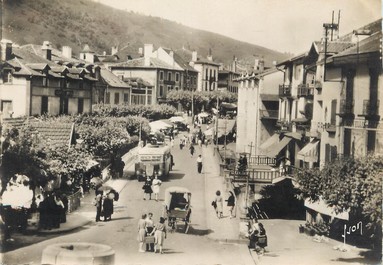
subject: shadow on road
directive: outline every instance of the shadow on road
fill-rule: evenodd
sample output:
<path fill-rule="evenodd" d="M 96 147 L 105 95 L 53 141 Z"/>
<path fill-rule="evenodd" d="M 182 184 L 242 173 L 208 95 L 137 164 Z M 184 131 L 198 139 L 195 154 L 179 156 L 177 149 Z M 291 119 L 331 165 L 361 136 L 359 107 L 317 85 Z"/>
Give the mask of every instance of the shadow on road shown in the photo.
<path fill-rule="evenodd" d="M 110 221 L 108 222 L 111 222 L 119 220 L 124 220 L 135 219 L 132 217 L 119 217 L 115 218 L 111 218 L 113 219 Z"/>
<path fill-rule="evenodd" d="M 176 173 L 172 172 L 169 177 L 169 178 L 164 181 L 166 182 L 176 179 L 181 179 L 186 175 L 183 173 Z"/>
<path fill-rule="evenodd" d="M 214 232 L 214 230 L 208 229 L 198 229 L 191 227 L 190 226 L 188 233 L 188 234 L 192 235 L 203 236 L 208 235 L 213 232 Z"/>

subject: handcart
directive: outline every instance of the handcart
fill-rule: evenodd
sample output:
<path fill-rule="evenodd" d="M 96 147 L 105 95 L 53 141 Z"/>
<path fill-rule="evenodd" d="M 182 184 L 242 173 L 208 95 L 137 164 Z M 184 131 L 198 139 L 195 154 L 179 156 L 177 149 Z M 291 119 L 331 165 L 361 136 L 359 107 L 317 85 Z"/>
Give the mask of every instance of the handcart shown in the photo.
<path fill-rule="evenodd" d="M 164 209 L 163 216 L 167 219 L 169 227 L 174 231 L 177 230 L 177 223 L 181 222 L 184 223 L 184 232 L 187 233 L 189 229 L 190 225 L 191 207 L 191 192 L 187 189 L 183 187 L 170 187 L 165 190 L 165 194 Z"/>

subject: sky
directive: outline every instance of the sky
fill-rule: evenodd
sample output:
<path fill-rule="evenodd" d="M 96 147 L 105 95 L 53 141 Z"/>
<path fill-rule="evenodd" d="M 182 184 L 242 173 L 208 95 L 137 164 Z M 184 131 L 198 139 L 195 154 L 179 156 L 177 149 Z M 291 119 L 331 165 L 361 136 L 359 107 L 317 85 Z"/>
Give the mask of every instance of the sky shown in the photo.
<path fill-rule="evenodd" d="M 307 51 L 313 40 L 320 40 L 323 33 L 323 23 L 330 23 L 332 18 L 332 11 L 334 11 L 335 21 L 337 21 L 338 11 L 341 10 L 340 21 L 340 35 L 345 35 L 353 30 L 376 20 L 382 17 L 382 0 L 93 0 L 113 7 L 146 15 L 165 18 L 193 28 L 205 30 L 221 34 L 239 40 L 262 46 L 282 52 L 290 52 L 296 54 Z"/>

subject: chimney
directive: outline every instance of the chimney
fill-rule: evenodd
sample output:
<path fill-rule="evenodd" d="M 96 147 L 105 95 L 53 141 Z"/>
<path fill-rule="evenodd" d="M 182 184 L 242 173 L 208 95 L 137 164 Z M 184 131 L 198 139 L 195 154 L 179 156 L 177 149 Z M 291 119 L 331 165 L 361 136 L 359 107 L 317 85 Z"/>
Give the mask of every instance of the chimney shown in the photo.
<path fill-rule="evenodd" d="M 51 51 L 52 53 L 51 43 L 48 41 L 44 41 L 42 46 L 43 54 L 44 58 L 50 61 L 51 59 Z"/>
<path fill-rule="evenodd" d="M 72 48 L 68 46 L 63 46 L 62 49 L 62 55 L 67 58 L 72 58 Z"/>
<path fill-rule="evenodd" d="M 213 61 L 213 59 L 212 55 L 208 55 L 207 58 L 209 61 Z"/>
<path fill-rule="evenodd" d="M 1 55 L 0 60 L 2 61 L 6 61 L 11 59 L 12 51 L 12 42 L 8 40 L 2 39 L 0 43 L 0 53 Z"/>
<path fill-rule="evenodd" d="M 172 51 L 170 51 L 169 55 L 173 58 L 174 58 L 174 52 Z"/>
<path fill-rule="evenodd" d="M 192 60 L 193 62 L 197 61 L 197 51 L 193 51 L 192 54 Z"/>
<path fill-rule="evenodd" d="M 113 55 L 117 53 L 118 51 L 118 46 L 113 46 L 111 49 L 111 55 Z"/>
<path fill-rule="evenodd" d="M 234 72 L 238 71 L 237 70 L 237 59 L 234 55 L 232 66 L 232 69 L 230 69 Z"/>
<path fill-rule="evenodd" d="M 150 59 L 152 55 L 153 51 L 153 44 L 145 44 L 144 47 L 144 56 L 145 60 L 144 64 L 145 66 L 149 66 L 150 64 Z"/>

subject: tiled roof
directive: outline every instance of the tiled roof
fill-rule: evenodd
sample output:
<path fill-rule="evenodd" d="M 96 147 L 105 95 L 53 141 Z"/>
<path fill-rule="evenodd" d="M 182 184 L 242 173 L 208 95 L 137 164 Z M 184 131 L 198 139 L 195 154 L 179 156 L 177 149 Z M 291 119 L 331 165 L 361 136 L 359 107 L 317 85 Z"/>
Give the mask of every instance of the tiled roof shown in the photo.
<path fill-rule="evenodd" d="M 73 139 L 74 131 L 74 123 L 56 123 L 40 121 L 35 121 L 30 123 L 31 127 L 39 134 L 44 142 L 50 145 L 59 146 L 68 146 L 72 143 Z"/>
<path fill-rule="evenodd" d="M 116 67 L 137 68 L 153 68 L 170 69 L 174 69 L 174 67 L 161 60 L 157 58 L 150 58 L 150 64 L 149 66 L 145 66 L 145 58 L 139 58 L 131 60 L 130 60 L 126 62 L 111 64 L 111 68 Z"/>
<path fill-rule="evenodd" d="M 117 88 L 129 88 L 129 85 L 123 81 L 110 71 L 104 68 L 101 68 L 101 76 L 105 83 L 107 83 L 109 86 Z"/>
<path fill-rule="evenodd" d="M 380 44 L 382 39 L 382 32 L 376 32 L 367 38 L 361 41 L 356 45 L 333 56 L 335 58 L 343 56 L 357 54 L 368 53 L 379 52 L 380 48 Z"/>
<path fill-rule="evenodd" d="M 18 128 L 22 127 L 26 120 L 26 118 L 24 117 L 18 117 L 16 118 L 6 118 L 2 119 L 2 123 L 7 127 L 11 127 Z"/>
<path fill-rule="evenodd" d="M 41 71 L 45 70 L 46 68 L 50 69 L 49 65 L 44 63 L 27 63 L 26 66 L 27 66 L 34 70 Z"/>
<path fill-rule="evenodd" d="M 355 43 L 349 42 L 344 42 L 334 41 L 332 42 L 328 42 L 327 45 L 327 53 L 333 53 L 335 54 L 343 51 L 355 45 Z M 323 43 L 318 41 L 313 43 L 317 46 L 317 52 L 320 53 L 324 53 L 325 51 L 325 43 Z"/>

